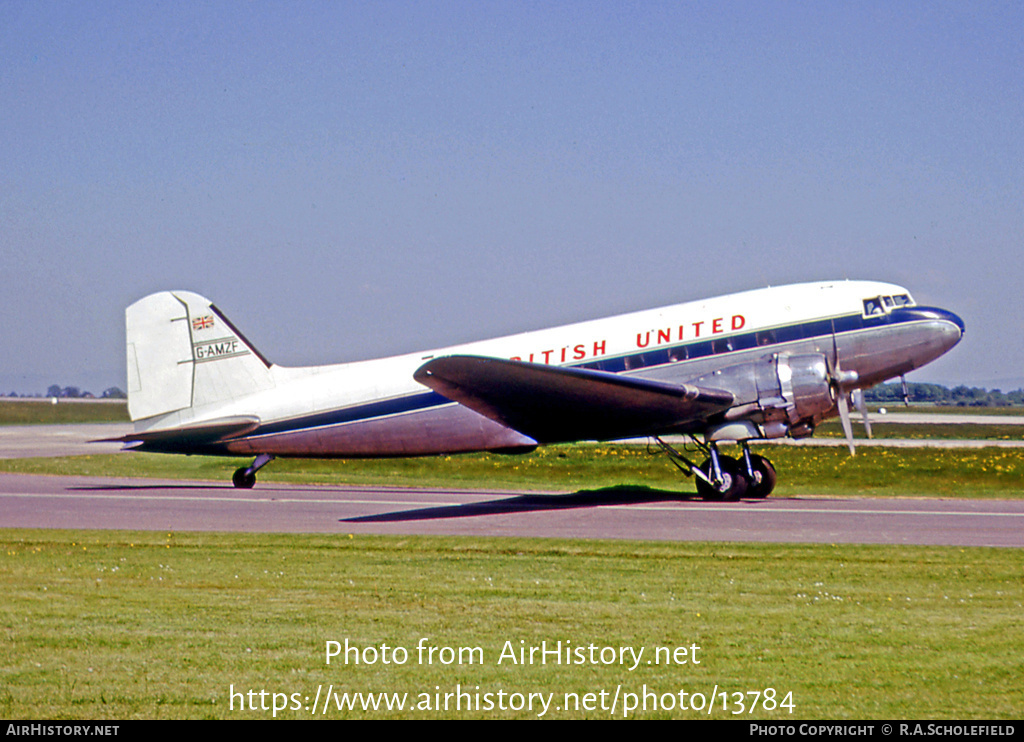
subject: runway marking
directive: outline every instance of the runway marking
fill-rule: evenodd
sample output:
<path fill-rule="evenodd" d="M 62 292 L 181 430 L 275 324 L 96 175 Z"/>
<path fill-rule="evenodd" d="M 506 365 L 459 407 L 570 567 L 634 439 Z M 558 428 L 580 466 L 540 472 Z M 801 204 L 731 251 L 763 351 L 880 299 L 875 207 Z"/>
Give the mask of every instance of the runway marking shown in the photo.
<path fill-rule="evenodd" d="M 405 506 L 426 504 L 421 501 L 354 500 L 309 499 L 301 498 L 256 498 L 215 496 L 207 497 L 161 495 L 133 495 L 87 494 L 31 493 L 1 493 L 0 498 L 48 498 L 71 499 L 94 499 L 139 501 L 206 502 L 253 503 L 261 503 L 340 504 L 383 504 Z M 439 505 L 460 505 L 465 503 L 454 502 L 450 503 L 431 503 L 427 503 L 431 507 Z"/>
<path fill-rule="evenodd" d="M 215 496 L 206 497 L 159 495 L 148 495 L 33 493 L 3 493 L 0 498 L 50 498 L 87 500 L 92 499 L 137 501 L 214 502 L 263 504 L 283 503 L 288 504 L 361 505 L 435 508 L 477 504 L 472 502 L 448 501 L 412 501 L 372 499 L 270 498 Z M 966 510 L 900 510 L 776 507 L 769 503 L 765 503 L 773 513 L 821 514 L 832 515 L 880 515 L 897 516 L 916 515 L 970 517 L 999 517 L 1024 518 L 1024 512 L 982 512 Z M 614 504 L 602 505 L 598 503 L 568 507 L 656 511 L 701 512 L 723 512 L 755 514 L 764 513 L 763 509 L 750 509 L 743 503 L 735 503 L 711 505 L 634 505 Z M 509 503 L 509 509 L 537 509 L 534 503 L 520 505 Z M 508 499 L 524 496 L 519 494 L 507 494 Z M 552 504 L 557 504 L 557 500 L 552 498 Z M 490 495 L 499 499 L 504 496 Z"/>
<path fill-rule="evenodd" d="M 990 512 L 956 511 L 908 510 L 863 510 L 859 509 L 843 510 L 834 510 L 822 508 L 778 508 L 772 507 L 769 512 L 776 513 L 811 513 L 835 515 L 849 514 L 855 515 L 923 515 L 964 516 L 995 516 L 1024 517 L 1024 512 Z M 609 505 L 604 507 L 628 509 L 700 511 L 719 512 L 724 510 L 743 513 L 758 514 L 764 511 L 742 509 L 737 506 L 704 506 L 688 508 L 672 506 L 664 507 L 649 506 Z"/>

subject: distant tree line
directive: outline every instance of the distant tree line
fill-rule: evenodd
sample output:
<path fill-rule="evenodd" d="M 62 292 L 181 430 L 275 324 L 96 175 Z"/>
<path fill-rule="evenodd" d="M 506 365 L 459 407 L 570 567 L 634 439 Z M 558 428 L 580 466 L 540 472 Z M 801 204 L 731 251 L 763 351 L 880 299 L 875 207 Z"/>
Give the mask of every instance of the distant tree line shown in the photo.
<path fill-rule="evenodd" d="M 940 405 L 985 407 L 1003 407 L 1024 405 L 1024 388 L 1005 393 L 998 389 L 990 390 L 962 385 L 951 388 L 936 384 L 907 382 L 908 401 Z M 900 381 L 877 386 L 864 392 L 865 401 L 872 403 L 903 403 L 903 391 Z"/>
<path fill-rule="evenodd" d="M 69 386 L 64 387 L 55 384 L 48 387 L 45 397 L 76 399 L 91 399 L 98 398 L 94 394 L 88 391 L 83 391 L 79 387 Z M 110 387 L 98 396 L 102 399 L 127 399 L 126 393 L 118 387 Z M 38 397 L 41 395 L 20 395 L 16 392 L 12 392 L 6 396 L 9 398 L 29 398 Z"/>
<path fill-rule="evenodd" d="M 81 390 L 77 387 L 73 386 L 60 387 L 59 385 L 51 385 L 47 390 L 46 397 L 69 398 L 96 398 L 91 392 Z M 118 387 L 111 387 L 104 391 L 99 398 L 108 399 L 126 399 L 127 395 Z"/>

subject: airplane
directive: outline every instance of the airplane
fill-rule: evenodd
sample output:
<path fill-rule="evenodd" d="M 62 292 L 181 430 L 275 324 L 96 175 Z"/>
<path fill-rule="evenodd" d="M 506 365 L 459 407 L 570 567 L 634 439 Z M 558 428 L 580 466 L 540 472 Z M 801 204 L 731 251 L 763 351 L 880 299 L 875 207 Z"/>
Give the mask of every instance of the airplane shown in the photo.
<path fill-rule="evenodd" d="M 481 451 L 524 454 L 541 445 L 575 441 L 650 438 L 686 476 L 692 475 L 703 500 L 766 498 L 778 480 L 772 461 L 749 450 L 751 441 L 811 436 L 820 421 L 838 415 L 853 454 L 850 397 L 861 408 L 862 390 L 912 371 L 941 356 L 961 340 L 965 323 L 951 311 L 917 305 L 908 290 L 890 283 L 846 280 L 771 287 L 451 347 L 379 359 L 312 367 L 285 367 L 270 362 L 209 300 L 189 291 L 162 291 L 139 300 L 126 309 L 128 408 L 135 432 L 117 439 L 130 450 L 185 454 L 254 456 L 252 463 L 234 472 L 234 487 L 252 488 L 258 471 L 276 457 L 350 458 L 422 456 Z M 687 437 L 705 459 L 698 464 L 663 439 L 670 435 Z M 720 453 L 720 444 L 739 444 L 739 459 Z"/>

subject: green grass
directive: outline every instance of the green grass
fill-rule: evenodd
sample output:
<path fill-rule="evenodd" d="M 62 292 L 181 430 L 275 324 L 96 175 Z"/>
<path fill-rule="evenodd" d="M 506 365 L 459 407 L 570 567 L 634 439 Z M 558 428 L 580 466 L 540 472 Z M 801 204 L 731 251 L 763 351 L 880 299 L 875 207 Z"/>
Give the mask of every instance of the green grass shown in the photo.
<path fill-rule="evenodd" d="M 53 424 L 128 422 L 127 403 L 122 401 L 73 401 L 61 400 L 55 405 L 50 398 L 36 399 L 0 400 L 0 425 Z"/>
<path fill-rule="evenodd" d="M 998 440 L 1009 440 L 1020 441 L 1024 440 L 1024 425 L 988 424 L 968 423 L 928 424 L 880 423 L 872 422 L 872 437 L 876 439 Z M 814 433 L 816 437 L 844 438 L 840 422 L 831 420 L 818 426 Z M 864 427 L 858 421 L 854 421 L 853 430 L 855 439 L 866 439 Z"/>
<path fill-rule="evenodd" d="M 616 444 L 546 446 L 527 456 L 487 454 L 386 460 L 322 460 L 278 459 L 259 473 L 260 482 L 446 487 L 482 489 L 561 491 L 570 492 L 620 486 L 648 487 L 694 494 L 693 478 L 684 478 L 662 455 L 651 455 L 644 446 Z M 844 447 L 761 446 L 757 449 L 772 459 L 780 476 L 774 496 L 815 495 L 985 497 L 1024 498 L 1024 449 L 989 448 L 956 450 L 924 448 L 905 449 L 861 448 L 852 458 Z M 249 460 L 233 458 L 173 456 L 137 453 L 74 457 L 0 460 L 0 471 L 43 474 L 144 477 L 230 481 L 232 471 Z"/>
<path fill-rule="evenodd" d="M 453 692 L 457 683 L 475 693 L 554 692 L 559 706 L 565 693 L 632 692 L 679 693 L 744 692 L 774 688 L 780 700 L 791 691 L 795 712 L 757 710 L 752 718 L 992 718 L 1019 718 L 1024 705 L 1024 624 L 1019 620 L 1024 599 L 1024 551 L 1011 549 L 672 543 L 410 537 L 90 532 L 0 530 L 0 715 L 9 718 L 116 719 L 141 718 L 267 718 L 272 712 L 230 710 L 229 688 L 300 695 L 302 705 L 311 705 L 319 684 L 339 692 L 405 692 L 416 702 L 420 693 Z M 700 647 L 700 664 L 646 665 L 631 671 L 617 665 L 498 665 L 504 642 L 530 645 L 561 640 L 577 646 Z M 404 665 L 325 663 L 326 641 L 348 641 L 359 648 L 404 647 L 410 654 Z M 419 664 L 414 648 L 422 638 L 435 647 L 481 647 L 483 664 Z M 327 717 L 534 717 L 529 711 L 470 711 L 342 712 L 332 708 Z M 552 711 L 548 717 L 607 718 L 608 711 Z M 636 716 L 700 717 L 679 709 Z M 742 718 L 720 710 L 721 697 L 712 718 Z M 288 710 L 278 716 L 305 717 L 309 712 Z"/>

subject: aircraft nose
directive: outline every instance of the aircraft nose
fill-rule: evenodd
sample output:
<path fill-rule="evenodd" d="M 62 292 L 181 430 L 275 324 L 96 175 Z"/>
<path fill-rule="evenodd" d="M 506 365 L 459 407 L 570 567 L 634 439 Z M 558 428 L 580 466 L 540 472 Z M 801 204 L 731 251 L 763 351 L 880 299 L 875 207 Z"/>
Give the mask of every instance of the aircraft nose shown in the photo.
<path fill-rule="evenodd" d="M 956 314 L 950 311 L 935 307 L 918 307 L 899 308 L 893 311 L 894 316 L 898 314 L 909 320 L 928 322 L 931 327 L 941 337 L 942 353 L 950 349 L 961 340 L 966 328 L 963 320 Z"/>
<path fill-rule="evenodd" d="M 951 346 L 960 340 L 965 332 L 965 323 L 959 316 L 950 311 L 938 308 L 924 308 L 930 319 L 947 323 L 956 327 L 955 333 L 952 327 L 944 328 L 951 337 L 955 337 Z"/>
<path fill-rule="evenodd" d="M 958 326 L 961 337 L 965 332 L 965 323 L 959 316 L 952 312 L 944 310 L 938 310 L 944 315 L 946 320 Z"/>

